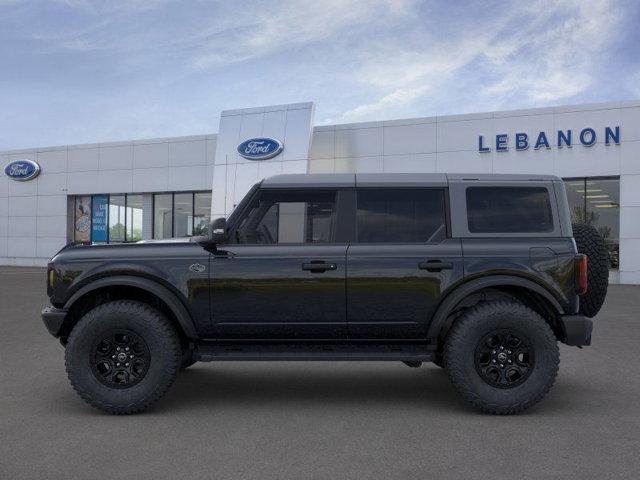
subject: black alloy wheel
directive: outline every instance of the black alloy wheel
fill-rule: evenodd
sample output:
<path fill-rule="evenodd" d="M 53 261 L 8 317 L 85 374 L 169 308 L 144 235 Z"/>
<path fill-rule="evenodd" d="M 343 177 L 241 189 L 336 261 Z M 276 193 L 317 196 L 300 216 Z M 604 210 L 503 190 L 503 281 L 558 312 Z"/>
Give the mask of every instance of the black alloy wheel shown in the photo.
<path fill-rule="evenodd" d="M 475 351 L 475 364 L 476 370 L 482 379 L 490 385 L 499 388 L 512 388 L 521 384 L 527 379 L 534 366 L 534 352 L 526 338 L 521 333 L 508 330 L 496 330 L 484 336 L 478 344 Z"/>
<path fill-rule="evenodd" d="M 151 358 L 148 346 L 140 336 L 130 330 L 114 330 L 109 332 L 95 343 L 91 357 L 92 370 L 97 379 L 106 386 L 113 388 L 129 388 L 141 381 L 145 376 L 149 368 Z"/>

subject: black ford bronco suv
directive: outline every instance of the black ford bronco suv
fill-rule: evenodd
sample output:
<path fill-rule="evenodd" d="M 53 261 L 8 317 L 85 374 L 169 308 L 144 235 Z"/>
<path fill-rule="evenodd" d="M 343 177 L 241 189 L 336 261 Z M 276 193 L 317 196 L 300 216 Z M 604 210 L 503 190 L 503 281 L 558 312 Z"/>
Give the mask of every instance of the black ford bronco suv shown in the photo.
<path fill-rule="evenodd" d="M 255 185 L 228 218 L 212 221 L 208 235 L 181 241 L 102 245 L 69 245 L 56 254 L 47 268 L 47 287 L 51 305 L 41 313 L 46 327 L 66 348 L 66 368 L 73 388 L 91 405 L 109 413 L 136 413 L 147 408 L 165 394 L 180 370 L 198 361 L 251 360 L 319 360 L 398 361 L 415 368 L 428 361 L 444 368 L 454 386 L 468 403 L 488 413 L 501 414 L 519 413 L 537 402 L 552 388 L 559 366 L 558 342 L 581 347 L 591 343 L 592 320 L 604 301 L 608 279 L 608 253 L 598 232 L 586 225 L 572 225 L 563 181 L 554 176 L 410 174 L 314 174 L 274 176 Z"/>

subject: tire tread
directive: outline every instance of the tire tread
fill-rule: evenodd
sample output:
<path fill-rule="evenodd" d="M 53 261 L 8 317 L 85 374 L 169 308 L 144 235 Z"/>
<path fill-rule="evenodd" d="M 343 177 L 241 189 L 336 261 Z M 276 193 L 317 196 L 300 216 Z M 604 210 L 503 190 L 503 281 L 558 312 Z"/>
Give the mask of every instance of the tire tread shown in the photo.
<path fill-rule="evenodd" d="M 119 300 L 102 304 L 88 312 L 73 328 L 68 339 L 67 350 L 92 322 L 100 321 L 101 316 L 105 313 L 117 308 L 119 312 L 138 317 L 144 316 L 153 320 L 157 333 L 169 343 L 173 354 L 166 366 L 161 382 L 143 400 L 126 404 L 114 404 L 97 399 L 82 385 L 76 381 L 69 363 L 69 357 L 65 354 L 65 366 L 69 380 L 73 388 L 82 399 L 93 407 L 111 414 L 122 415 L 139 413 L 147 409 L 158 401 L 167 391 L 175 379 L 181 364 L 181 349 L 179 341 L 173 326 L 158 310 L 142 302 L 131 300 Z"/>
<path fill-rule="evenodd" d="M 603 239 L 599 232 L 592 226 L 585 224 L 572 224 L 574 238 L 579 252 L 588 255 L 588 265 L 587 292 L 580 296 L 580 313 L 588 317 L 594 317 L 600 310 L 603 304 L 608 290 L 609 270 L 609 254 Z"/>
<path fill-rule="evenodd" d="M 444 352 L 444 362 L 447 373 L 452 384 L 468 404 L 486 413 L 500 415 L 517 414 L 531 407 L 537 403 L 547 394 L 554 384 L 559 368 L 559 350 L 556 338 L 552 330 L 542 317 L 525 305 L 515 301 L 492 301 L 482 303 L 472 308 L 457 320 L 447 336 Z M 458 362 L 454 355 L 455 347 L 464 344 L 463 337 L 469 328 L 473 328 L 478 316 L 492 315 L 504 310 L 511 310 L 515 315 L 520 314 L 519 318 L 525 318 L 529 316 L 534 316 L 537 325 L 548 344 L 553 345 L 551 355 L 557 359 L 554 363 L 554 367 L 549 373 L 541 389 L 534 395 L 524 401 L 501 404 L 492 403 L 485 400 L 473 390 L 462 368 L 462 362 Z"/>

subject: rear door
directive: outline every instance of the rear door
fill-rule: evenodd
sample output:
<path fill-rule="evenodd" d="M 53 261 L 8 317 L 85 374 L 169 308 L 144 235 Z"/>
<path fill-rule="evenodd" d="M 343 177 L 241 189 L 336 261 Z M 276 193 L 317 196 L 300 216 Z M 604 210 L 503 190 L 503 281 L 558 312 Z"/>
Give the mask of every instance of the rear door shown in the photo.
<path fill-rule="evenodd" d="M 460 239 L 450 239 L 447 217 L 447 189 L 442 187 L 428 188 L 360 188 L 356 190 L 355 241 L 350 244 L 347 253 L 347 313 L 349 338 L 390 339 L 402 339 L 425 338 L 428 325 L 443 291 L 463 278 L 463 265 Z"/>

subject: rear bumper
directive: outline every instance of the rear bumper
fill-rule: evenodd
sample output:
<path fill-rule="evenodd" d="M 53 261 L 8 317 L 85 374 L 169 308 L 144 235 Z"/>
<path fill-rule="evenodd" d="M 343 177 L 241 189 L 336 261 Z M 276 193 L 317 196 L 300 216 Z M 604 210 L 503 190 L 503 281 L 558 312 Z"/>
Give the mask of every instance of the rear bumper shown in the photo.
<path fill-rule="evenodd" d="M 58 309 L 52 306 L 47 306 L 41 311 L 42 319 L 49 333 L 55 337 L 59 337 L 61 332 L 62 326 L 67 314 L 67 310 Z"/>
<path fill-rule="evenodd" d="M 591 319 L 581 315 L 562 315 L 560 318 L 563 331 L 563 342 L 568 345 L 573 346 L 586 346 L 591 345 L 591 340 L 593 325 L 593 323 Z"/>

